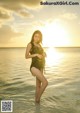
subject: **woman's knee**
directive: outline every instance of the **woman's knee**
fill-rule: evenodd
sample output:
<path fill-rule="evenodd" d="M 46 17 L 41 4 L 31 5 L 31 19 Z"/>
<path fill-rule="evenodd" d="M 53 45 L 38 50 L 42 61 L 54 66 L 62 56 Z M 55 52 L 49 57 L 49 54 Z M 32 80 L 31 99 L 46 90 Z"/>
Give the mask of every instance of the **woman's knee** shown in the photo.
<path fill-rule="evenodd" d="M 48 86 L 48 82 L 47 79 L 45 83 L 46 85 L 47 86 Z"/>
<path fill-rule="evenodd" d="M 36 80 L 36 88 L 40 88 L 41 86 L 41 82 L 38 80 Z M 36 79 L 37 79 L 37 78 L 36 77 Z"/>
<path fill-rule="evenodd" d="M 47 79 L 46 81 L 45 79 L 42 83 L 44 87 L 47 87 L 48 83 Z"/>
<path fill-rule="evenodd" d="M 37 87 L 35 88 L 40 89 L 41 88 L 41 84 L 39 84 L 35 86 Z"/>

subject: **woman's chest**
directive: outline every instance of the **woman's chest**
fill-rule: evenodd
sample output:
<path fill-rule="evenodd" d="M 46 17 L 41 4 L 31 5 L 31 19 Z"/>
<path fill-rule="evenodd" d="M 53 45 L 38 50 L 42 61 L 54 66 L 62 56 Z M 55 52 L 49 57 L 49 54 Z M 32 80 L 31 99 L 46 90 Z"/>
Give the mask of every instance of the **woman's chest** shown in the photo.
<path fill-rule="evenodd" d="M 43 51 L 42 47 L 34 47 L 36 46 L 32 47 L 31 52 L 32 54 L 36 53 L 41 54 L 43 53 Z"/>

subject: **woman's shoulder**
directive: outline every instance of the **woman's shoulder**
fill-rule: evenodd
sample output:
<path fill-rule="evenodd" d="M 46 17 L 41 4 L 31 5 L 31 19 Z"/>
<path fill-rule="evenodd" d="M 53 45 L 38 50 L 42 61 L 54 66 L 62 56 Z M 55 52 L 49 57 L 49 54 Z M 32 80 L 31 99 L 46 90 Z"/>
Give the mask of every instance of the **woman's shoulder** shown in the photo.
<path fill-rule="evenodd" d="M 32 45 L 30 41 L 27 45 L 27 47 L 30 47 L 31 49 Z"/>

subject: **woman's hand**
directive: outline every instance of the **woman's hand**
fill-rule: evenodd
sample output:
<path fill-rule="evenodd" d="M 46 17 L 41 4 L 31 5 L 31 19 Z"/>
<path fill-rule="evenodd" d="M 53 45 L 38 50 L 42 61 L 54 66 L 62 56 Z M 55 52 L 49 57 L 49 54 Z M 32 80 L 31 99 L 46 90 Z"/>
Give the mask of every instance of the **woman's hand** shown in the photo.
<path fill-rule="evenodd" d="M 44 58 L 43 57 L 43 55 L 37 54 L 36 56 L 40 59 Z"/>

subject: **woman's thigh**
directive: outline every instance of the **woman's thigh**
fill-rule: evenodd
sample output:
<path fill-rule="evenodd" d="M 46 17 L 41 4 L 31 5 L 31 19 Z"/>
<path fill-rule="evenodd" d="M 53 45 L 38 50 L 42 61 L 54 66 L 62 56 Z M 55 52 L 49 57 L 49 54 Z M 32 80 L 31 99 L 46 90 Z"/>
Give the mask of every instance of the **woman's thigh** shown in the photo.
<path fill-rule="evenodd" d="M 31 68 L 31 72 L 34 76 L 38 77 L 36 78 L 40 80 L 39 81 L 43 82 L 43 81 L 47 80 L 46 79 L 43 74 L 42 71 L 41 71 L 38 69 L 34 67 Z"/>

